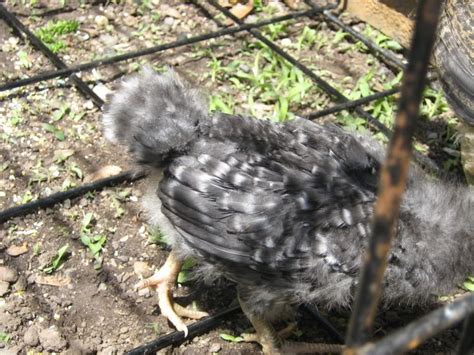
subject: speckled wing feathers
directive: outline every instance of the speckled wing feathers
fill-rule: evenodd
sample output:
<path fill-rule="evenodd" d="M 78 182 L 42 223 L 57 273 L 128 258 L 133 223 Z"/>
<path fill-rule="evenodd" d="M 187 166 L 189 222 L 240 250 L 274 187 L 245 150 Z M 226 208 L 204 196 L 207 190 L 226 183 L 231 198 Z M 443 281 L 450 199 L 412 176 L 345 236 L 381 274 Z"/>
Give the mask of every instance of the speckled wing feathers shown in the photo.
<path fill-rule="evenodd" d="M 375 190 L 358 187 L 358 179 L 353 177 L 354 170 L 373 170 L 377 165 L 349 134 L 331 127 L 327 136 L 318 140 L 303 131 L 305 124 L 277 125 L 263 121 L 250 127 L 252 119 L 225 115 L 213 120 L 212 138 L 207 140 L 208 150 L 205 154 L 202 144 L 197 150 L 190 149 L 188 155 L 174 160 L 165 172 L 165 176 L 160 185 L 159 196 L 163 203 L 164 213 L 177 227 L 183 238 L 206 260 L 211 260 L 249 271 L 253 270 L 266 275 L 298 275 L 294 271 L 302 272 L 310 268 L 316 257 L 327 259 L 327 264 L 331 270 L 353 272 L 360 257 L 360 249 L 355 249 L 365 242 L 368 221 Z M 338 143 L 354 145 L 353 154 L 361 154 L 361 166 L 353 166 L 345 162 L 353 158 L 346 155 L 347 146 L 338 148 Z M 354 251 L 348 250 L 346 237 L 351 239 L 353 234 L 357 234 Z M 221 155 L 218 145 L 223 141 L 229 141 L 231 148 Z M 252 138 L 258 135 L 265 130 L 265 139 L 256 140 Z M 313 125 L 312 129 L 326 130 L 321 126 Z M 244 137 L 238 135 L 246 125 Z M 249 147 L 247 140 L 252 140 Z"/>

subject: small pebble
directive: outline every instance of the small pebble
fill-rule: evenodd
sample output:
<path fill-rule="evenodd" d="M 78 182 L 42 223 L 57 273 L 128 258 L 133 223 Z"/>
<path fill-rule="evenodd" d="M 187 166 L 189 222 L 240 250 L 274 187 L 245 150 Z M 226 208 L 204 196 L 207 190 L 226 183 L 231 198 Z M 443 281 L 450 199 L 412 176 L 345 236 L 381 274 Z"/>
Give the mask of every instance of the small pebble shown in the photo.
<path fill-rule="evenodd" d="M 164 25 L 169 26 L 169 27 L 173 26 L 175 20 L 171 17 L 166 17 L 164 20 Z"/>
<path fill-rule="evenodd" d="M 122 255 L 118 255 L 117 258 L 120 262 L 124 263 L 128 262 L 129 258 L 128 256 Z"/>
<path fill-rule="evenodd" d="M 62 337 L 58 330 L 54 328 L 43 329 L 39 334 L 39 340 L 41 344 L 46 350 L 53 351 L 59 351 L 65 347 L 67 343 Z"/>
<path fill-rule="evenodd" d="M 8 43 L 12 45 L 16 45 L 19 43 L 20 39 L 17 37 L 9 37 L 8 39 Z"/>
<path fill-rule="evenodd" d="M 94 20 L 98 27 L 105 28 L 109 23 L 109 19 L 105 16 L 101 15 L 97 15 Z"/>
<path fill-rule="evenodd" d="M 111 47 L 117 44 L 117 38 L 113 36 L 106 34 L 101 34 L 100 39 L 105 45 Z"/>
<path fill-rule="evenodd" d="M 249 73 L 251 69 L 250 68 L 249 66 L 243 63 L 244 64 L 239 65 L 239 70 L 240 68 L 243 72 L 248 73 Z"/>
<path fill-rule="evenodd" d="M 18 273 L 13 269 L 9 267 L 4 266 L 0 266 L 0 281 L 10 282 L 11 283 L 15 282 L 18 278 Z"/>
<path fill-rule="evenodd" d="M 14 257 L 21 255 L 29 251 L 26 243 L 25 243 L 21 245 L 11 245 L 6 251 L 7 254 Z"/>
<path fill-rule="evenodd" d="M 66 199 L 63 204 L 63 207 L 66 209 L 70 209 L 71 207 L 71 201 L 70 199 Z"/>
<path fill-rule="evenodd" d="M 129 330 L 129 328 L 125 326 L 123 327 L 121 327 L 119 331 L 121 333 L 119 334 L 124 334 L 128 332 Z"/>
<path fill-rule="evenodd" d="M 222 349 L 221 344 L 217 343 L 214 343 L 209 346 L 209 350 L 207 350 L 211 353 L 216 353 L 220 351 Z"/>
<path fill-rule="evenodd" d="M 9 283 L 5 281 L 0 281 L 0 296 L 2 296 L 6 295 L 9 291 Z"/>
<path fill-rule="evenodd" d="M 30 285 L 34 284 L 36 280 L 36 275 L 34 274 L 32 274 L 28 276 L 27 281 L 28 285 Z"/>
<path fill-rule="evenodd" d="M 285 38 L 281 40 L 281 46 L 286 47 L 290 47 L 292 44 L 293 43 L 291 39 L 289 38 Z"/>
<path fill-rule="evenodd" d="M 39 343 L 39 339 L 38 332 L 35 326 L 31 326 L 25 331 L 24 336 L 24 341 L 26 345 L 31 346 L 35 346 Z"/>
<path fill-rule="evenodd" d="M 128 241 L 129 237 L 127 234 L 126 236 L 125 236 L 119 239 L 121 240 L 118 240 L 122 243 L 124 243 Z"/>
<path fill-rule="evenodd" d="M 93 102 L 91 100 L 87 100 L 83 106 L 86 109 L 90 110 L 94 108 L 95 107 Z"/>

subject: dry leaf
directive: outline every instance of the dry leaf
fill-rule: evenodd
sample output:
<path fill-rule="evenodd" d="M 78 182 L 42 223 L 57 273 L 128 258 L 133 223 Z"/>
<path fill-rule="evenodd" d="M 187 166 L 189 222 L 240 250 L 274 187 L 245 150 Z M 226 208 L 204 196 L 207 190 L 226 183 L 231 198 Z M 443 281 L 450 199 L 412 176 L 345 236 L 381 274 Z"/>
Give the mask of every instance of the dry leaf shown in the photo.
<path fill-rule="evenodd" d="M 239 19 L 242 19 L 246 17 L 252 11 L 254 7 L 254 3 L 253 0 L 249 0 L 245 5 L 238 3 L 234 6 L 231 8 L 230 12 Z M 231 19 L 227 20 L 225 24 L 227 25 L 231 25 L 234 23 Z"/>
<path fill-rule="evenodd" d="M 23 245 L 20 246 L 16 245 L 11 245 L 6 251 L 7 254 L 11 256 L 18 256 L 28 252 L 28 249 L 26 241 Z"/>
<path fill-rule="evenodd" d="M 296 9 L 298 6 L 299 0 L 284 0 L 284 2 L 288 7 L 292 9 Z"/>
<path fill-rule="evenodd" d="M 84 180 L 85 183 L 88 183 L 103 179 L 112 176 L 119 174 L 122 170 L 123 169 L 117 166 L 109 165 L 103 167 L 91 174 L 87 176 Z"/>
<path fill-rule="evenodd" d="M 37 275 L 35 281 L 38 284 L 42 285 L 46 285 L 58 287 L 63 287 L 68 285 L 71 283 L 71 279 L 69 277 L 65 276 L 53 275 L 45 276 L 41 275 Z"/>
<path fill-rule="evenodd" d="M 75 151 L 71 149 L 61 149 L 59 150 L 55 150 L 54 152 L 53 161 L 59 163 L 60 163 L 66 160 L 70 157 L 75 153 Z"/>

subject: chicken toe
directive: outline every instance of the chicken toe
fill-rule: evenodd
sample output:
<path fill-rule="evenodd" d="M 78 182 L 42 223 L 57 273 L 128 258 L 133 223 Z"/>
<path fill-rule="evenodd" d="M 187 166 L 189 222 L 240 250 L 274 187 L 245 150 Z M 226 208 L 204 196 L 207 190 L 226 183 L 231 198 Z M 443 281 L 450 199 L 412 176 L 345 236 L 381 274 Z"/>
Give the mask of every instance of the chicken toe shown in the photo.
<path fill-rule="evenodd" d="M 147 287 L 156 289 L 158 297 L 158 302 L 161 312 L 174 326 L 179 331 L 183 331 L 186 337 L 188 333 L 187 327 L 180 316 L 195 319 L 199 319 L 208 315 L 206 312 L 198 311 L 185 308 L 173 302 L 172 290 L 176 282 L 177 278 L 182 266 L 182 262 L 172 250 L 164 265 L 151 277 L 141 281 L 136 285 L 136 289 L 141 289 Z"/>
<path fill-rule="evenodd" d="M 335 344 L 322 344 L 314 343 L 292 342 L 283 340 L 289 337 L 295 328 L 295 323 L 291 323 L 290 325 L 278 332 L 276 332 L 271 323 L 262 316 L 251 312 L 239 296 L 239 300 L 242 309 L 252 324 L 256 332 L 255 334 L 244 334 L 243 337 L 244 341 L 249 342 L 256 342 L 260 344 L 265 355 L 295 354 L 308 353 L 340 353 L 344 349 L 343 345 Z"/>

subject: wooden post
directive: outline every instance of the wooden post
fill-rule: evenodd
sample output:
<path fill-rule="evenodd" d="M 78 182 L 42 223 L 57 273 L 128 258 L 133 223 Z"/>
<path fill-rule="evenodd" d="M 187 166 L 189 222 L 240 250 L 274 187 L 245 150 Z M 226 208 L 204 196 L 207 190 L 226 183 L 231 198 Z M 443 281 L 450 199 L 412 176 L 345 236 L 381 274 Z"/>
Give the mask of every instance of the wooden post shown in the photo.
<path fill-rule="evenodd" d="M 341 10 L 346 11 L 379 30 L 389 37 L 393 38 L 403 46 L 407 48 L 410 44 L 413 28 L 413 20 L 416 13 L 417 4 L 418 0 L 345 0 L 341 2 Z"/>

